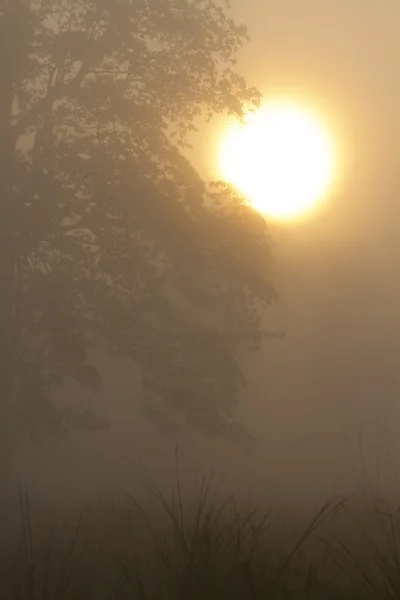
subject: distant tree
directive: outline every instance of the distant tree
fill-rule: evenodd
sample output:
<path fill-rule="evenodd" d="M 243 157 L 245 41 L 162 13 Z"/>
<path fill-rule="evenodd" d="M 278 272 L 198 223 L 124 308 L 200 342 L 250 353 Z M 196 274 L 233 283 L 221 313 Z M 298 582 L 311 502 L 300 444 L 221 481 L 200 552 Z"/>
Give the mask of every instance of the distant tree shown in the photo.
<path fill-rule="evenodd" d="M 140 366 L 145 401 L 142 410 L 162 428 L 187 425 L 207 436 L 223 435 L 236 443 L 252 443 L 252 437 L 234 419 L 233 414 L 243 377 L 236 352 L 243 341 L 258 344 L 262 336 L 258 304 L 275 302 L 276 294 L 268 278 L 270 247 L 266 223 L 234 190 L 222 184 L 206 185 L 182 154 L 198 116 L 225 112 L 241 117 L 245 106 L 257 106 L 261 95 L 233 70 L 235 52 L 248 37 L 245 26 L 235 24 L 213 0 L 0 0 L 0 393 L 3 442 L 10 419 L 32 436 L 74 428 L 96 428 L 104 425 L 99 415 L 58 408 L 51 402 L 51 389 L 71 377 L 98 390 L 102 379 L 94 366 L 87 363 L 87 348 L 100 344 Z"/>

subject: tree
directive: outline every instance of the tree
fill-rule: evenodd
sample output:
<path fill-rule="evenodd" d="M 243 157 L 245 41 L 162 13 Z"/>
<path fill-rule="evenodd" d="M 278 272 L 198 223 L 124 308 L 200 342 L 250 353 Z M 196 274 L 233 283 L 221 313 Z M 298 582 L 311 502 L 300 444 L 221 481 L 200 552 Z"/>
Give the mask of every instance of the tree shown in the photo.
<path fill-rule="evenodd" d="M 270 245 L 266 223 L 234 189 L 222 184 L 206 185 L 182 153 L 198 116 L 226 112 L 242 118 L 244 107 L 258 106 L 261 95 L 234 71 L 236 51 L 248 37 L 245 26 L 235 24 L 212 0 L 0 0 L 0 160 L 1 218 L 0 375 L 1 423 L 8 423 L 11 416 L 32 435 L 74 427 L 95 428 L 104 424 L 98 415 L 53 406 L 50 390 L 70 376 L 97 389 L 102 381 L 94 366 L 86 363 L 89 346 L 104 343 L 108 349 L 133 360 L 140 366 L 145 397 L 144 412 L 164 429 L 183 422 L 207 436 L 223 435 L 239 443 L 251 442 L 251 436 L 234 420 L 233 413 L 243 378 L 237 354 L 241 342 L 259 343 L 261 336 L 259 305 L 277 300 L 268 276 Z"/>

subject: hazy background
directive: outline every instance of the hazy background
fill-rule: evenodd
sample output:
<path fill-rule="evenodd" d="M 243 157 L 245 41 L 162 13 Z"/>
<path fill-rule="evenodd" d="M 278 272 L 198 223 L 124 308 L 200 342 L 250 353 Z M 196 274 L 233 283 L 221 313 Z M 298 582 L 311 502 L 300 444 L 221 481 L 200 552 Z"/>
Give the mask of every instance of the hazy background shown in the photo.
<path fill-rule="evenodd" d="M 271 343 L 260 353 L 245 357 L 249 384 L 240 409 L 244 419 L 262 442 L 258 451 L 250 457 L 219 442 L 190 437 L 180 440 L 182 472 L 189 482 L 212 470 L 225 471 L 225 487 L 245 496 L 252 487 L 254 497 L 270 500 L 317 502 L 328 494 L 372 485 L 384 490 L 397 485 L 400 450 L 400 339 L 400 292 L 399 125 L 400 4 L 395 0 L 339 0 L 329 3 L 318 0 L 235 0 L 232 4 L 232 15 L 248 24 L 252 41 L 240 54 L 240 71 L 265 94 L 283 93 L 309 103 L 329 119 L 344 150 L 345 166 L 334 194 L 325 210 L 309 222 L 276 228 L 276 260 L 274 279 L 281 294 L 281 306 L 270 314 L 266 324 L 286 329 L 287 340 Z M 130 364 L 112 363 L 99 353 L 95 361 L 105 369 L 105 387 L 101 398 L 74 386 L 61 392 L 66 398 L 72 393 L 89 406 L 96 406 L 112 420 L 112 430 L 101 434 L 74 434 L 62 440 L 20 447 L 14 477 L 41 499 L 78 505 L 115 492 L 136 489 L 141 478 L 149 476 L 162 485 L 172 485 L 175 441 L 162 438 L 140 414 L 140 391 L 135 371 Z M 216 178 L 214 145 L 221 123 L 215 123 L 201 130 L 193 157 L 201 173 L 208 178 Z"/>

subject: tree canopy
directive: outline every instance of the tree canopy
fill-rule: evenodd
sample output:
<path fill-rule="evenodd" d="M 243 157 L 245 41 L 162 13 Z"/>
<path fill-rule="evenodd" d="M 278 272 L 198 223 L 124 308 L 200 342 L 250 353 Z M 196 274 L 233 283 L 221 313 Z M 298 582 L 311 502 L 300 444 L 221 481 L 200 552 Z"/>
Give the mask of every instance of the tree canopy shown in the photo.
<path fill-rule="evenodd" d="M 87 360 L 87 349 L 98 344 L 135 362 L 141 369 L 144 398 L 143 411 L 164 431 L 172 427 L 189 426 L 206 436 L 222 435 L 236 443 L 250 444 L 253 439 L 233 417 L 240 387 L 245 383 L 237 352 L 242 342 L 258 345 L 262 336 L 259 306 L 276 301 L 276 293 L 269 280 L 270 244 L 266 222 L 234 189 L 221 183 L 206 184 L 183 154 L 198 118 L 224 112 L 241 117 L 245 108 L 259 105 L 260 96 L 235 70 L 235 53 L 248 38 L 247 29 L 228 18 L 225 8 L 210 0 L 0 0 L 0 258 L 1 280 L 0 313 L 0 415 L 26 425 L 33 435 L 75 427 L 94 428 L 104 425 L 100 416 L 53 406 L 50 391 L 70 376 L 99 390 L 102 377 Z"/>

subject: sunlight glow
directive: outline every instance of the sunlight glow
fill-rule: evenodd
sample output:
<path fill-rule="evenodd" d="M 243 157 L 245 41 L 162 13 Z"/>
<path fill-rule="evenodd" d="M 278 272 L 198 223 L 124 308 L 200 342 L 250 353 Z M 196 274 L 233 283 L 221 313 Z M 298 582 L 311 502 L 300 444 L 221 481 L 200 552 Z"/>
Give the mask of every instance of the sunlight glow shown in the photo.
<path fill-rule="evenodd" d="M 293 219 L 310 211 L 326 195 L 333 180 L 335 168 L 335 155 L 332 140 L 324 124 L 312 112 L 294 103 L 275 102 L 265 104 L 255 113 L 251 113 L 246 117 L 244 125 L 238 124 L 231 126 L 222 138 L 219 150 L 219 166 L 223 179 L 235 185 L 246 195 L 253 206 L 262 213 L 275 219 Z"/>

